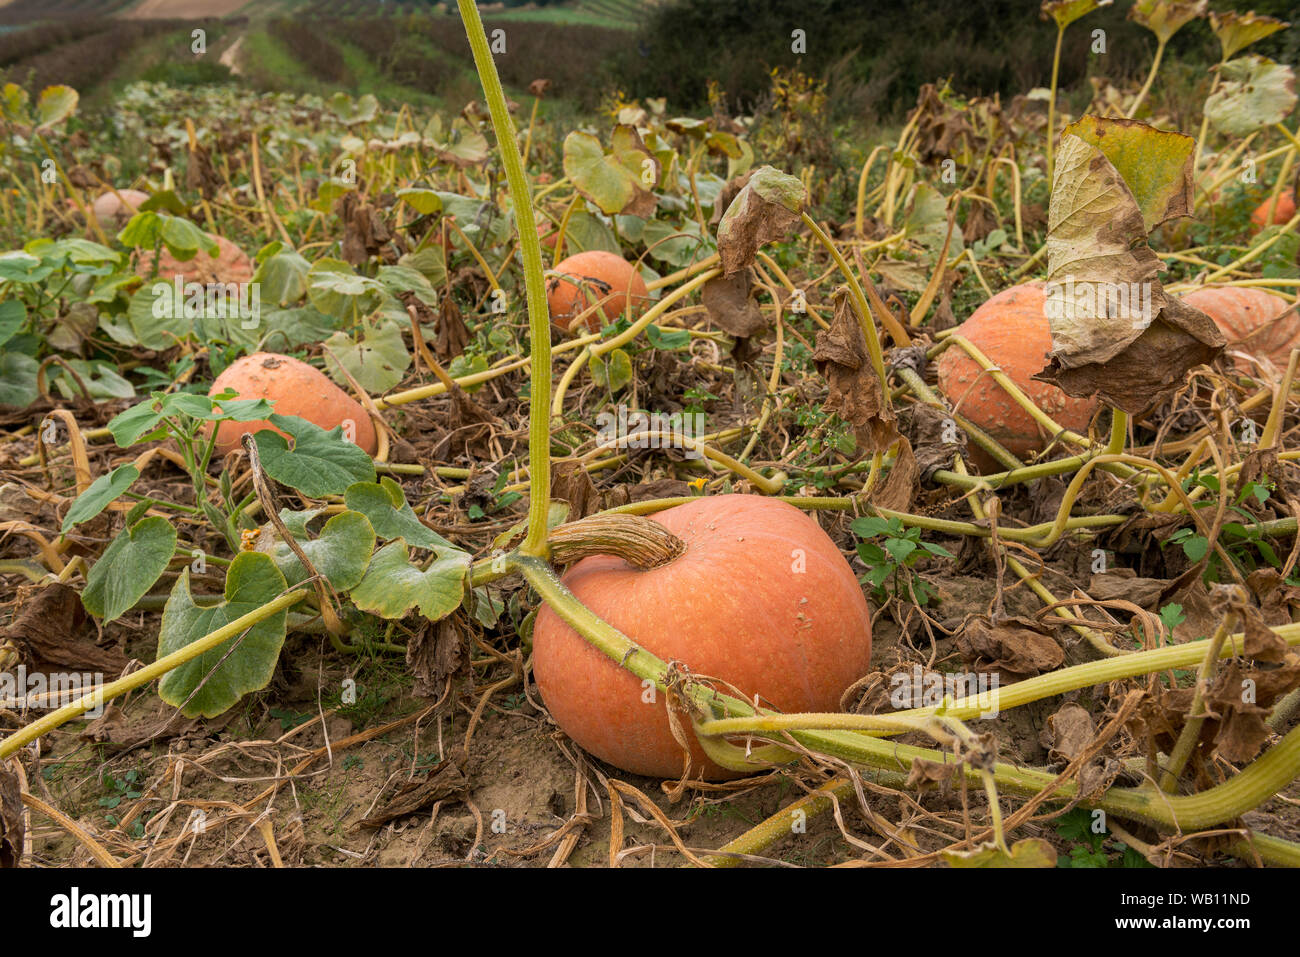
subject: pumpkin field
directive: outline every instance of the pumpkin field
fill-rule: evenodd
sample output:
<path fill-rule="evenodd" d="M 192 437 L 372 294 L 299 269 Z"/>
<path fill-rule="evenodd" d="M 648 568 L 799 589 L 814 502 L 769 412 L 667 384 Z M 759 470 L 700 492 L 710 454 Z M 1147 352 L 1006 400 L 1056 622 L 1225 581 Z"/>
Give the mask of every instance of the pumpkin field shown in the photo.
<path fill-rule="evenodd" d="M 1015 4 L 1014 42 L 914 84 L 898 56 L 812 24 L 872 5 L 736 0 L 755 16 L 724 22 L 724 2 L 604 0 L 519 4 L 94 2 L 0 3 L 0 868 L 526 867 L 1253 868 L 1300 867 L 1300 162 L 1293 26 L 1274 8 L 1207 0 L 1062 0 Z M 673 25 L 719 52 L 679 68 L 661 38 Z M 742 55 L 742 22 L 770 54 Z"/>

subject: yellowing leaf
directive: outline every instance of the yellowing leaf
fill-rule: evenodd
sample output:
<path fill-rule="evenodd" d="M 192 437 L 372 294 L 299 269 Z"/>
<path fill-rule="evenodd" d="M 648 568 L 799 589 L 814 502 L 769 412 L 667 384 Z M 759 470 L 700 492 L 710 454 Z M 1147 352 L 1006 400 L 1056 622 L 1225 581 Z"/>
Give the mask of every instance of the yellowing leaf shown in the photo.
<path fill-rule="evenodd" d="M 1188 22 L 1205 15 L 1208 7 L 1208 0 L 1187 0 L 1183 3 L 1178 0 L 1137 0 L 1129 12 L 1129 18 L 1139 23 L 1154 33 L 1162 44 L 1167 42 L 1178 30 Z"/>
<path fill-rule="evenodd" d="M 1217 131 L 1236 136 L 1244 136 L 1259 129 L 1282 122 L 1296 106 L 1295 77 L 1292 68 L 1263 57 L 1252 55 L 1234 59 L 1221 66 L 1221 83 L 1215 93 L 1206 100 L 1204 109 L 1210 123 Z"/>
<path fill-rule="evenodd" d="M 946 850 L 940 853 L 951 868 L 1055 868 L 1057 864 L 1056 854 L 1046 840 L 1030 838 L 1019 841 L 1012 845 L 1009 854 L 992 843 L 980 847 L 973 851 L 967 852 Z"/>
<path fill-rule="evenodd" d="M 1211 11 L 1210 18 L 1211 28 L 1219 40 L 1222 50 L 1222 59 L 1226 61 L 1243 48 L 1273 33 L 1290 26 L 1290 24 L 1268 16 L 1258 15 L 1252 12 L 1243 14 L 1232 12 L 1219 13 Z"/>
<path fill-rule="evenodd" d="M 1112 0 L 1044 0 L 1040 8 L 1043 15 L 1052 18 L 1057 24 L 1059 28 L 1063 29 L 1076 20 L 1098 8 L 1109 6 Z"/>
<path fill-rule="evenodd" d="M 657 198 L 651 190 L 658 183 L 660 172 L 659 162 L 645 146 L 635 128 L 628 126 L 617 126 L 613 132 L 611 153 L 606 154 L 598 139 L 590 134 L 575 130 L 566 137 L 563 149 L 563 165 L 565 174 L 583 196 L 595 203 L 606 214 L 624 214 L 648 218 L 656 208 Z"/>
<path fill-rule="evenodd" d="M 1116 169 L 1136 201 L 1147 233 L 1170 218 L 1191 215 L 1193 200 L 1192 165 L 1195 139 L 1185 134 L 1160 130 L 1138 121 L 1087 115 L 1064 129 L 1063 135 L 1071 134 L 1096 147 Z"/>

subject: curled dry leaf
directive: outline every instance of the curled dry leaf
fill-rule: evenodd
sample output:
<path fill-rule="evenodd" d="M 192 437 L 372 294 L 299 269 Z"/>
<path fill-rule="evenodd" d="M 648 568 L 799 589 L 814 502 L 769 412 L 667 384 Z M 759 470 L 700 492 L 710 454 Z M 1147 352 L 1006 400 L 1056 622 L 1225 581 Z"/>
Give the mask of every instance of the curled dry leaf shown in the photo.
<path fill-rule="evenodd" d="M 871 453 L 886 450 L 898 440 L 895 415 L 884 399 L 882 387 L 870 360 L 860 326 L 847 292 L 841 288 L 836 295 L 834 316 L 830 329 L 817 334 L 813 358 L 818 371 L 828 381 L 829 391 L 824 406 L 826 411 L 836 414 L 853 427 L 859 450 Z"/>
<path fill-rule="evenodd" d="M 1226 343 L 1211 318 L 1164 292 L 1156 277 L 1162 265 L 1145 241 L 1149 228 L 1190 208 L 1192 138 L 1160 131 L 1133 121 L 1111 121 L 1093 117 L 1072 126 L 1062 138 L 1057 156 L 1049 216 L 1047 306 L 1054 348 L 1047 368 L 1034 377 L 1055 384 L 1072 397 L 1099 394 L 1103 400 L 1130 413 L 1142 414 L 1167 393 L 1183 383 L 1190 368 L 1213 360 Z"/>
<path fill-rule="evenodd" d="M 996 622 L 983 616 L 972 619 L 957 636 L 957 646 L 964 659 L 971 662 L 988 662 L 990 667 L 1017 677 L 1026 677 L 1057 669 L 1064 661 L 1064 652 L 1047 627 L 1032 619 L 1018 617 L 1006 618 Z"/>
<path fill-rule="evenodd" d="M 768 324 L 756 299 L 750 271 L 745 270 L 728 276 L 716 277 L 706 282 L 702 290 L 702 301 L 714 323 L 730 336 L 747 338 L 762 332 Z"/>
<path fill-rule="evenodd" d="M 1096 736 L 1096 727 L 1088 710 L 1076 704 L 1067 703 L 1048 719 L 1041 737 L 1043 745 L 1049 748 L 1049 760 L 1061 764 L 1066 764 L 1078 758 L 1092 743 Z"/>
<path fill-rule="evenodd" d="M 1212 11 L 1209 16 L 1212 30 L 1219 40 L 1222 50 L 1222 60 L 1228 60 L 1238 51 L 1271 34 L 1290 26 L 1290 24 L 1269 16 L 1259 15 L 1252 12 L 1244 13 L 1228 12 L 1220 13 Z"/>
<path fill-rule="evenodd" d="M 800 217 L 807 199 L 804 185 L 798 178 L 781 172 L 770 166 L 762 166 L 754 171 L 728 207 L 719 224 L 717 232 L 719 250 L 725 276 L 730 276 L 751 265 L 758 249 L 766 243 L 784 237 Z"/>

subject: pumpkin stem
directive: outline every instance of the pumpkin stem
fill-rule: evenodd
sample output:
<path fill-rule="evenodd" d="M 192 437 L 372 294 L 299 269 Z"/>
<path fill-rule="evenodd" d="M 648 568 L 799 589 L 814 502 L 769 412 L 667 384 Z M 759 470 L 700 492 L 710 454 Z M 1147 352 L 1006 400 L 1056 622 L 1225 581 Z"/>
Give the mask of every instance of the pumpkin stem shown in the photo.
<path fill-rule="evenodd" d="M 548 538 L 551 560 L 558 565 L 568 564 L 592 555 L 614 555 L 641 569 L 660 567 L 678 558 L 686 549 L 685 543 L 661 524 L 645 517 L 628 514 L 598 514 L 553 528 Z"/>

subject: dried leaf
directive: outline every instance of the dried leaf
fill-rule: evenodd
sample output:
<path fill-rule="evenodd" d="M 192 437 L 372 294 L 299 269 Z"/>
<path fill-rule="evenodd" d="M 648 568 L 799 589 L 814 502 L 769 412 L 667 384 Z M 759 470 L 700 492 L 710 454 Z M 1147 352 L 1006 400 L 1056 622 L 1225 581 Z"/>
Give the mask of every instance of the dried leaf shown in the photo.
<path fill-rule="evenodd" d="M 860 451 L 871 453 L 887 449 L 899 439 L 894 414 L 885 401 L 881 385 L 870 360 L 862 331 L 847 292 L 841 289 L 836 295 L 834 316 L 830 329 L 817 334 L 813 358 L 818 371 L 829 383 L 829 392 L 823 408 L 837 415 L 853 427 Z"/>
<path fill-rule="evenodd" d="M 964 659 L 971 662 L 990 662 L 989 666 L 1017 677 L 1026 677 L 1057 669 L 1064 661 L 1064 651 L 1044 625 L 1031 619 L 1012 617 L 995 623 L 988 618 L 981 616 L 971 620 L 957 636 L 957 646 Z"/>
<path fill-rule="evenodd" d="M 109 676 L 118 676 L 128 661 L 116 648 L 106 649 L 94 644 L 91 632 L 85 627 L 87 618 L 78 593 L 70 586 L 60 583 L 52 583 L 44 586 L 24 604 L 10 625 L 0 629 L 0 644 L 10 641 L 24 650 L 33 664 L 78 672 L 96 672 Z"/>
<path fill-rule="evenodd" d="M 706 282 L 702 290 L 702 301 L 714 323 L 725 332 L 736 337 L 751 337 L 765 330 L 768 324 L 756 299 L 750 271 L 744 270 L 727 276 L 716 277 Z"/>
<path fill-rule="evenodd" d="M 1049 760 L 1061 764 L 1066 764 L 1078 758 L 1096 739 L 1096 727 L 1089 712 L 1078 704 L 1067 703 L 1048 719 L 1042 742 L 1049 748 Z"/>
<path fill-rule="evenodd" d="M 1047 368 L 1034 377 L 1055 384 L 1072 397 L 1098 394 L 1108 403 L 1137 415 L 1146 411 L 1166 393 L 1183 384 L 1189 369 L 1210 361 L 1221 352 L 1226 342 L 1211 318 L 1166 294 L 1156 278 L 1161 262 L 1146 244 L 1145 217 L 1122 175 L 1100 150 L 1077 135 L 1065 134 L 1058 155 L 1049 216 L 1047 308 L 1054 348 Z M 1144 178 L 1141 188 L 1154 220 L 1182 207 L 1180 188 L 1162 190 Z M 1138 134 L 1126 124 L 1120 137 L 1125 167 L 1140 167 L 1140 149 L 1130 139 Z M 1157 153 L 1170 154 L 1174 146 L 1148 127 Z M 1166 171 L 1182 166 L 1171 159 L 1163 165 Z"/>
<path fill-rule="evenodd" d="M 994 843 L 987 844 L 968 852 L 945 850 L 940 853 L 951 868 L 1056 868 L 1057 856 L 1051 845 L 1045 839 L 1027 838 L 1016 842 L 1011 846 L 1009 855 Z"/>
<path fill-rule="evenodd" d="M 730 276 L 752 264 L 757 250 L 766 243 L 783 238 L 800 219 L 807 197 L 803 184 L 798 178 L 781 172 L 770 166 L 762 166 L 755 170 L 727 209 L 719 224 L 717 232 L 719 250 L 725 276 Z"/>
<path fill-rule="evenodd" d="M 1129 12 L 1128 17 L 1155 33 L 1161 43 L 1165 43 L 1186 23 L 1205 15 L 1209 0 L 1148 0 L 1137 0 Z"/>
<path fill-rule="evenodd" d="M 451 754 L 419 780 L 409 782 L 400 788 L 380 812 L 359 822 L 360 827 L 372 829 L 379 828 L 399 818 L 423 809 L 439 801 L 461 797 L 469 792 L 469 780 L 464 770 L 469 755 L 462 748 Z"/>
<path fill-rule="evenodd" d="M 445 692 L 447 679 L 468 668 L 468 643 L 465 633 L 465 625 L 460 614 L 454 614 L 435 622 L 425 622 L 416 635 L 407 641 L 406 663 L 415 680 L 412 693 L 415 697 L 437 699 Z"/>
<path fill-rule="evenodd" d="M 0 764 L 0 869 L 17 868 L 23 856 L 25 841 L 25 827 L 20 788 L 21 784 L 19 774 L 6 763 Z"/>

